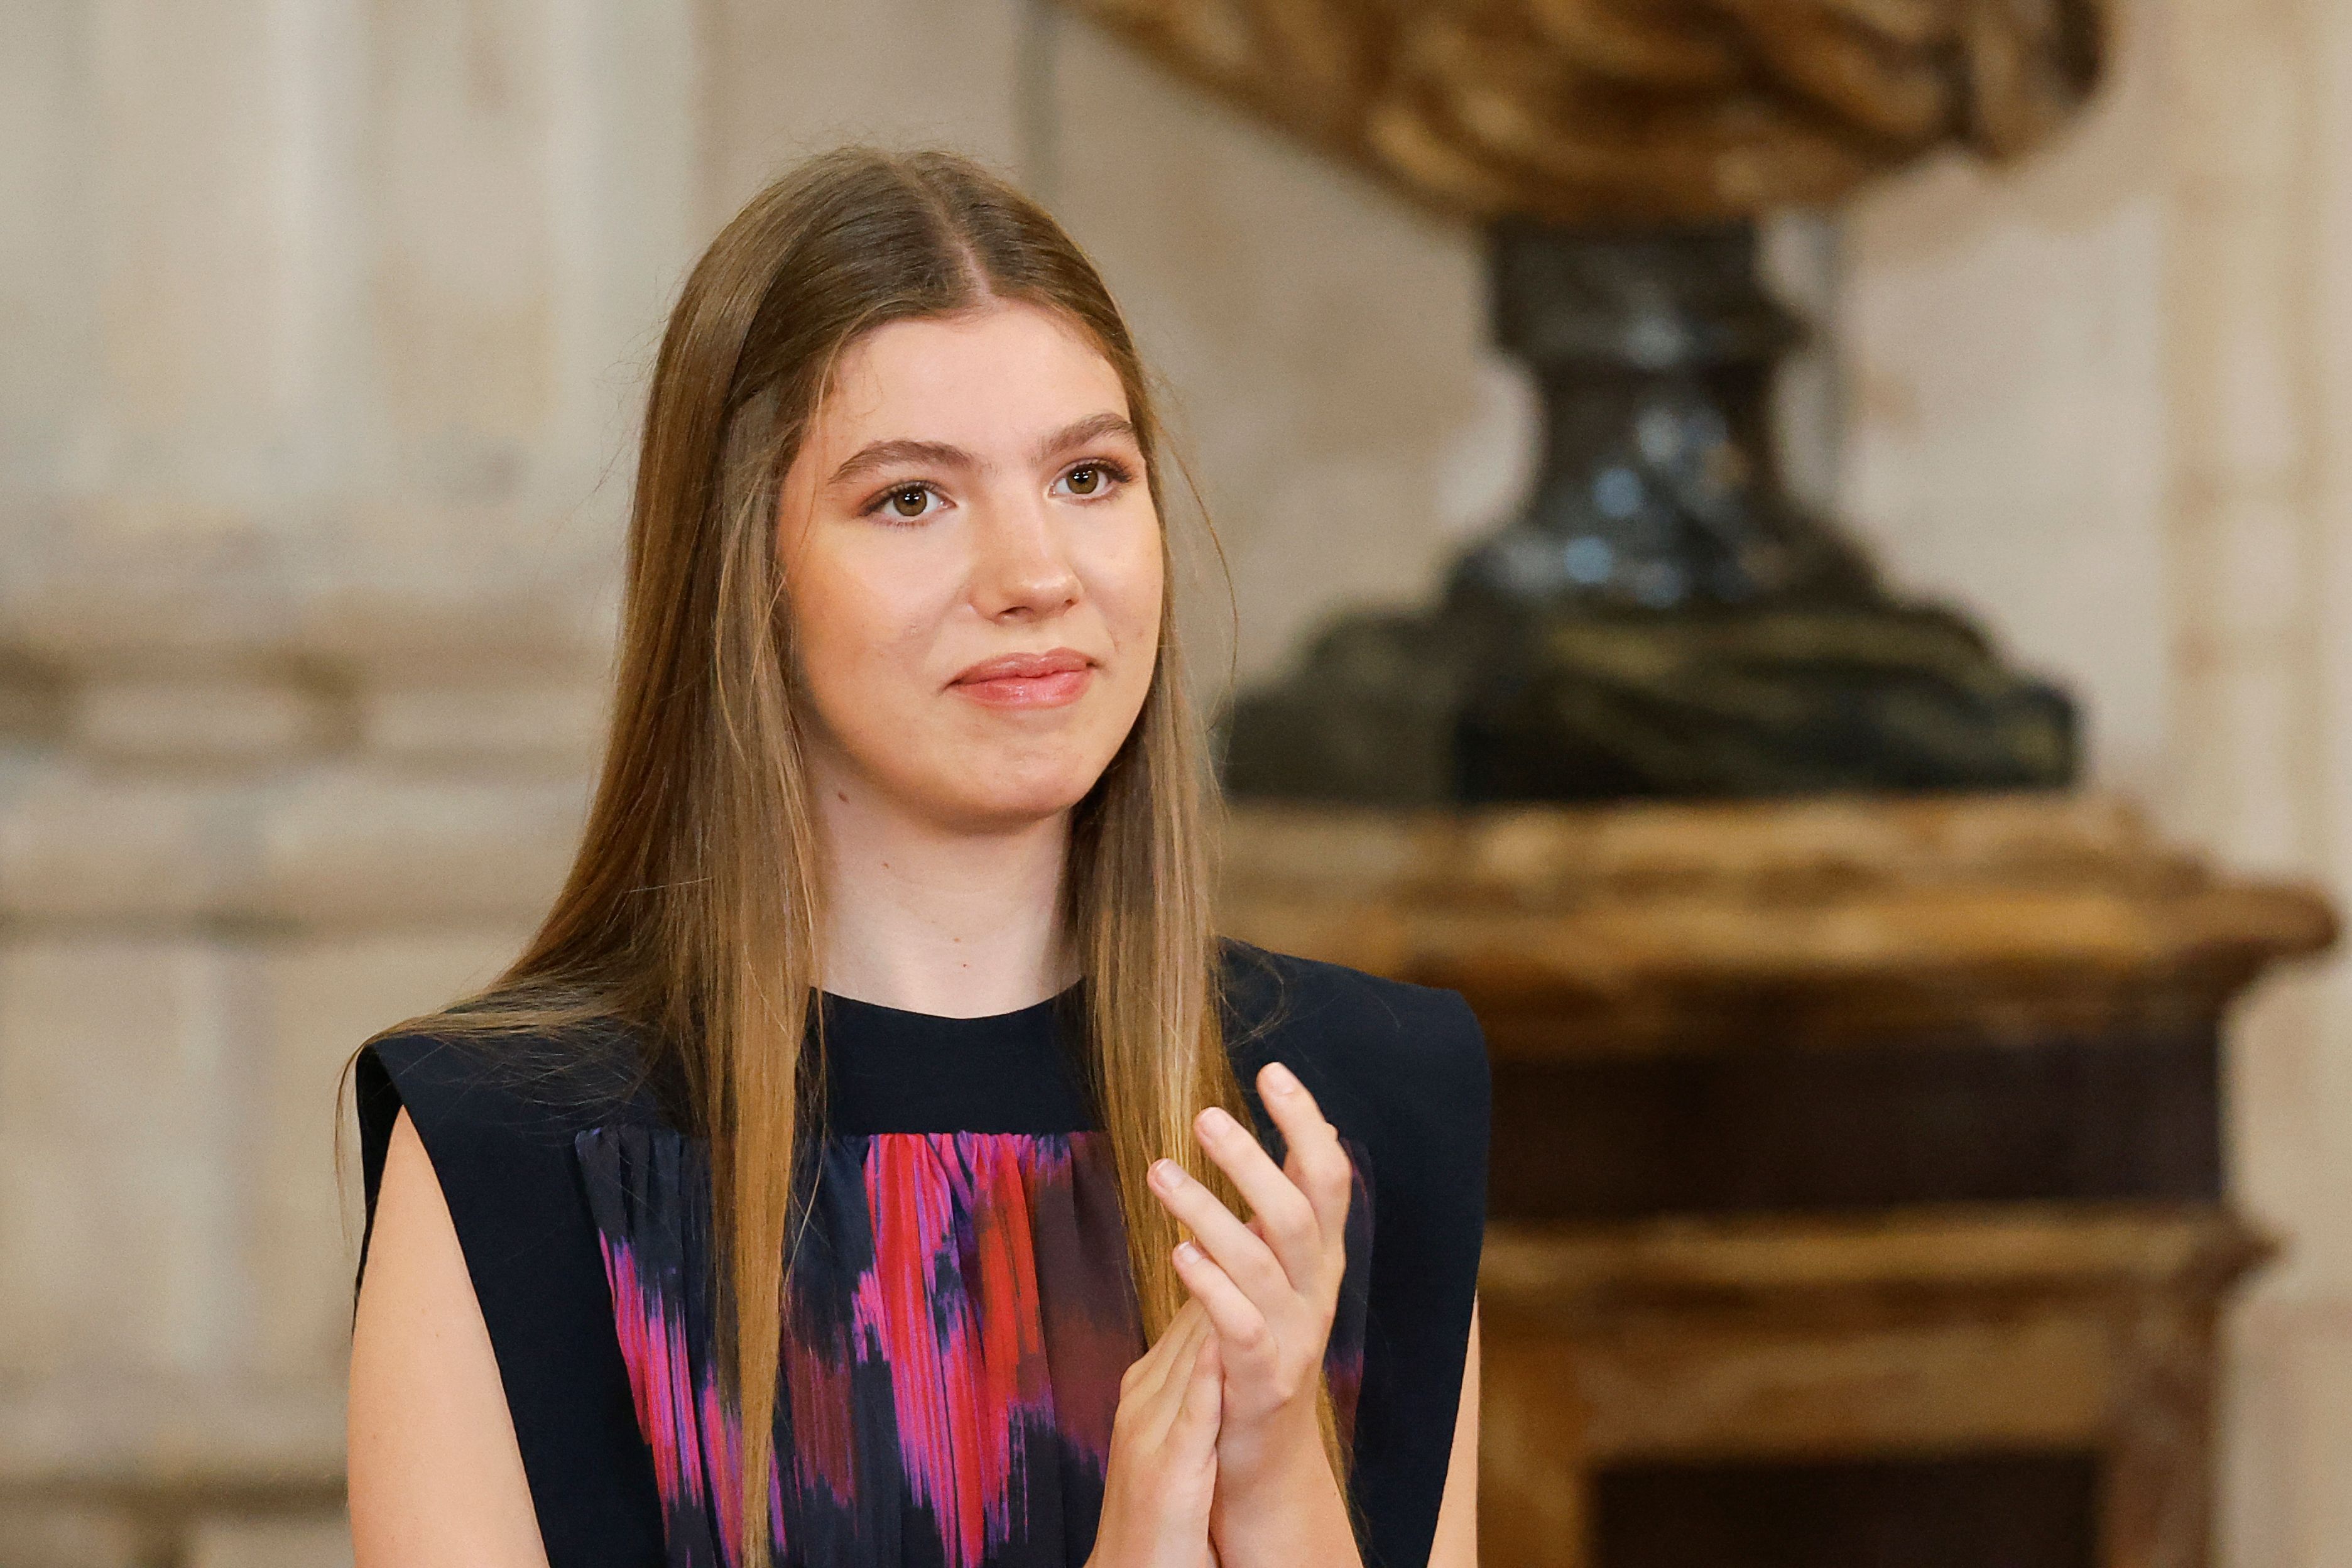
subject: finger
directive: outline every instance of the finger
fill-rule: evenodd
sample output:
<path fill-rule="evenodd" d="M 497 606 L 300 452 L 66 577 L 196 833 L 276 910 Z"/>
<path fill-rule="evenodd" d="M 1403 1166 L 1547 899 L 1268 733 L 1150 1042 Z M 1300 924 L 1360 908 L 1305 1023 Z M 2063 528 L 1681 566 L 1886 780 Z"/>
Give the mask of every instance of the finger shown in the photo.
<path fill-rule="evenodd" d="M 1201 1340 L 1213 1329 L 1203 1308 L 1190 1300 L 1179 1311 L 1159 1339 L 1129 1369 L 1129 1374 L 1122 1380 L 1122 1399 L 1133 1399 L 1142 1407 L 1163 1396 L 1171 1383 L 1179 1378 Z"/>
<path fill-rule="evenodd" d="M 1276 1348 L 1266 1314 L 1199 1247 L 1188 1243 L 1176 1247 L 1174 1257 L 1179 1274 L 1216 1329 L 1212 1340 L 1241 1367 L 1249 1369 L 1274 1355 Z"/>
<path fill-rule="evenodd" d="M 1188 1300 L 1179 1308 L 1154 1344 L 1155 1351 L 1162 1346 L 1171 1346 L 1183 1334 L 1200 1330 L 1202 1310 L 1198 1304 Z"/>
<path fill-rule="evenodd" d="M 1213 1323 L 1202 1308 L 1189 1300 L 1171 1322 L 1169 1329 L 1162 1333 L 1161 1345 L 1166 1352 L 1159 1382 L 1165 1386 L 1172 1388 L 1180 1385 L 1200 1344 L 1213 1335 Z"/>
<path fill-rule="evenodd" d="M 1196 1242 L 1268 1312 L 1276 1309 L 1285 1296 L 1297 1293 L 1286 1268 L 1265 1240 L 1250 1231 L 1210 1189 L 1187 1174 L 1171 1160 L 1161 1159 L 1152 1165 L 1149 1178 L 1156 1197 L 1170 1213 L 1190 1228 Z"/>
<path fill-rule="evenodd" d="M 1344 1236 L 1345 1218 L 1352 1197 L 1354 1169 L 1331 1123 L 1323 1116 L 1312 1094 L 1286 1065 L 1274 1061 L 1261 1070 L 1256 1080 L 1269 1116 L 1281 1131 L 1288 1151 L 1285 1172 L 1312 1205 L 1322 1230 L 1332 1237 Z"/>
<path fill-rule="evenodd" d="M 1320 1216 L 1307 1194 L 1272 1159 L 1252 1132 L 1222 1109 L 1213 1107 L 1201 1113 L 1195 1123 L 1196 1135 L 1207 1154 L 1234 1182 L 1264 1227 L 1262 1234 L 1295 1289 L 1314 1291 L 1321 1281 L 1324 1241 Z"/>
<path fill-rule="evenodd" d="M 1177 1331 L 1180 1328 L 1198 1331 L 1203 1329 L 1204 1310 L 1195 1301 L 1187 1300 L 1180 1308 L 1163 1334 Z"/>
<path fill-rule="evenodd" d="M 1162 1441 L 1179 1418 L 1201 1346 L 1215 1342 L 1214 1327 L 1204 1310 L 1197 1309 L 1176 1319 L 1156 1349 L 1166 1352 L 1147 1381 L 1122 1394 L 1121 1409 L 1134 1425 L 1139 1440 L 1152 1445 Z"/>
<path fill-rule="evenodd" d="M 1206 1336 L 1194 1355 L 1181 1404 L 1171 1426 L 1171 1435 L 1179 1440 L 1202 1446 L 1213 1444 L 1221 1422 L 1222 1407 L 1223 1364 L 1217 1337 L 1213 1333 Z"/>

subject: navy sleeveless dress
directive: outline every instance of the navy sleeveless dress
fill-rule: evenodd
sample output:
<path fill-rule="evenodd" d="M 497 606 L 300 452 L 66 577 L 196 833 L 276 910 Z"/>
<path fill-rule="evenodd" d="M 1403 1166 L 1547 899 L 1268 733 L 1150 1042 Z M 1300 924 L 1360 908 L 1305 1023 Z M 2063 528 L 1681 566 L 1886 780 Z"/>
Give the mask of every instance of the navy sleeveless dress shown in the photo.
<path fill-rule="evenodd" d="M 824 1128 L 805 1143 L 766 1511 L 779 1568 L 1077 1568 L 1092 1548 L 1121 1373 L 1143 1351 L 1115 1181 L 1074 1057 L 1080 986 L 1034 1006 L 984 1018 L 946 1018 L 822 994 L 812 999 L 825 1034 Z M 392 1123 L 404 1107 L 433 1161 L 488 1327 L 551 1567 L 721 1568 L 737 1539 L 740 1427 L 717 1385 L 707 1154 L 652 1088 L 627 1083 L 610 1042 L 554 1039 L 489 1047 L 405 1035 L 376 1043 L 360 1059 L 360 1115 L 370 1224 Z M 1444 1479 L 1479 1249 L 1487 1107 L 1483 1041 L 1460 996 L 1227 943 L 1228 1040 L 1244 1083 L 1274 1058 L 1297 1070 L 1336 1125 L 1356 1167 L 1345 1279 L 1326 1365 L 1350 1459 L 1349 1488 L 1368 1564 L 1424 1564 Z"/>

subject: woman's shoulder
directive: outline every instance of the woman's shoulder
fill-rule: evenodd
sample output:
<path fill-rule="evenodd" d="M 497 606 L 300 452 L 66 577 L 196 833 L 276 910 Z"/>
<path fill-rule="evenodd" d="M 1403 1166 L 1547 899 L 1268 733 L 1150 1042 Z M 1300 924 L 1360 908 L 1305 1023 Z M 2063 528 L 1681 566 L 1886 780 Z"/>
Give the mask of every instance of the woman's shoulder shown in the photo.
<path fill-rule="evenodd" d="M 439 1186 L 496 1359 L 551 1563 L 635 1560 L 658 1552 L 659 1507 L 614 1330 L 608 1279 L 575 1153 L 574 1140 L 590 1128 L 652 1115 L 625 1036 L 585 1028 L 488 1037 L 429 1025 L 377 1037 L 358 1053 L 354 1071 L 366 1214 L 354 1291 L 363 1282 L 393 1131 L 405 1110 Z"/>
<path fill-rule="evenodd" d="M 579 1132 L 599 1125 L 657 1121 L 662 1112 L 627 1036 L 614 1029 L 584 1026 L 529 1033 L 478 1034 L 460 1027 L 443 1029 L 427 1023 L 380 1036 L 360 1049 L 352 1068 L 367 1230 L 371 1231 L 382 1173 L 395 1124 L 405 1111 L 463 1233 L 476 1217 L 502 1230 L 546 1223 L 551 1215 L 568 1217 L 574 1205 L 573 1142 Z"/>
<path fill-rule="evenodd" d="M 1489 1077 L 1483 1030 L 1461 993 L 1370 974 L 1344 965 L 1271 951 L 1230 938 L 1223 939 L 1227 1040 L 1244 1081 L 1267 1061 L 1280 1060 L 1299 1073 L 1343 1131 L 1385 1139 L 1401 1131 L 1455 1128 L 1483 1142 L 1488 1112 Z"/>
<path fill-rule="evenodd" d="M 1475 1303 L 1486 1213 L 1490 1079 L 1482 1029 L 1462 994 L 1229 941 L 1223 954 L 1230 1046 L 1245 1084 L 1264 1062 L 1279 1059 L 1297 1072 L 1360 1162 L 1370 1229 L 1351 1492 L 1385 1561 L 1425 1559 L 1444 1493 Z M 1351 1208 L 1349 1246 L 1354 1261 L 1357 1215 Z"/>
<path fill-rule="evenodd" d="M 660 1118 L 663 1101 L 645 1072 L 643 1057 L 627 1033 L 616 1026 L 581 1025 L 530 1031 L 477 1032 L 462 1026 L 436 1027 L 431 1020 L 378 1037 L 361 1048 L 354 1065 L 362 1131 L 379 1121 L 385 1127 L 402 1108 L 431 1144 L 432 1135 L 568 1144 L 578 1131 L 615 1121 L 631 1121 Z"/>

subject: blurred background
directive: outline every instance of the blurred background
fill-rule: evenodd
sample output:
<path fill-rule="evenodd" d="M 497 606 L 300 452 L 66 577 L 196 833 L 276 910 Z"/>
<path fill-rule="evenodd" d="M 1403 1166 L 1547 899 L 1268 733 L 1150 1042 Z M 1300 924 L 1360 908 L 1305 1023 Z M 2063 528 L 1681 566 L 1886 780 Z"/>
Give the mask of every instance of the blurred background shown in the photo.
<path fill-rule="evenodd" d="M 597 740 L 634 416 L 664 311 L 693 256 L 743 199 L 793 156 L 850 138 L 963 148 L 1017 176 L 1092 250 L 1171 387 L 1172 425 L 1229 557 L 1237 621 L 1202 574 L 1203 691 L 1360 706 L 1379 660 L 1321 677 L 1302 649 L 1340 613 L 1394 629 L 1452 583 L 1459 626 L 1534 627 L 1721 625 L 1736 593 L 1615 602 L 1595 528 L 1528 498 L 1584 478 L 1562 402 L 1614 375 L 1496 331 L 1497 299 L 1693 326 L 1639 374 L 1673 375 L 1722 300 L 1675 289 L 1678 250 L 1612 259 L 1581 295 L 1576 236 L 1717 226 L 1708 277 L 1738 276 L 1750 222 L 1770 294 L 1813 335 L 1730 355 L 1769 384 L 1769 429 L 1704 365 L 1679 382 L 1733 470 L 1811 514 L 1898 600 L 1956 605 L 2030 721 L 2021 773 L 1564 787 L 1439 777 L 1425 796 L 1378 804 L 1269 763 L 1239 826 L 1264 874 L 1236 889 L 1235 930 L 1469 993 L 1538 1113 L 1498 1124 L 1495 1310 L 1514 1392 L 1490 1425 L 1490 1563 L 2352 1564 L 2352 1014 L 2338 965 L 2311 961 L 2248 990 L 2272 959 L 2316 953 L 2352 875 L 2352 10 L 2330 0 L 1853 0 L 1401 6 L 939 0 L 0 0 L 0 1566 L 318 1565 L 348 1561 L 339 1502 L 357 1154 L 337 1177 L 337 1073 L 363 1037 L 494 973 L 561 875 Z M 1618 142 L 1512 113 L 1562 76 L 1480 98 L 1479 40 L 1597 73 Z M 1571 585 L 1476 595 L 1480 540 L 1561 541 Z M 1878 598 L 1790 579 L 1741 591 L 1872 618 Z M 1597 1105 L 1648 1141 L 1571 1170 Z M 1518 222 L 1567 259 L 1532 283 L 1499 266 Z M 1801 1144 L 1721 1167 L 1743 1112 Z M 1601 174 L 1545 162 L 1546 138 L 1602 148 Z M 1406 79 L 1408 114 L 1346 84 Z M 1770 695 L 1822 661 L 1775 654 Z M 1633 515 L 1600 457 L 1600 513 Z M 1953 1521 L 2024 1520 L 2013 1540 Z"/>

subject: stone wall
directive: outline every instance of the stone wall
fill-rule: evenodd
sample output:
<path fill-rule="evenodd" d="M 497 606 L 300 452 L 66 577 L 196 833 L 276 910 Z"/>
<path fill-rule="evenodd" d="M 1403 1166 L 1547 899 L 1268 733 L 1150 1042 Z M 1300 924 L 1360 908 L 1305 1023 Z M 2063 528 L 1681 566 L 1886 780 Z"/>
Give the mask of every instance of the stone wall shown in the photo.
<path fill-rule="evenodd" d="M 332 1563 L 354 1215 L 334 1175 L 337 1071 L 361 1037 L 494 971 L 551 889 L 593 752 L 635 402 L 669 293 L 714 226 L 783 160 L 848 136 L 961 144 L 1027 180 L 1099 257 L 1171 385 L 1175 426 L 1231 558 L 1241 631 L 1227 649 L 1217 574 L 1192 582 L 1206 684 L 1266 668 L 1336 603 L 1415 595 L 1455 542 L 1507 509 L 1529 465 L 1527 391 L 1486 349 L 1476 240 L 1218 111 L 1038 0 L 16 0 L 0 19 L 0 1564 Z M 2347 710 L 2328 520 L 2352 505 L 2352 474 L 2320 437 L 2352 403 L 2346 291 L 2320 265 L 2352 220 L 2351 46 L 2324 0 L 2153 0 L 2126 12 L 2132 40 L 2117 92 L 2066 147 L 2017 175 L 1937 169 L 1864 204 L 1844 247 L 1846 499 L 1901 576 L 1961 595 L 2091 701 L 2096 765 L 2231 860 L 2352 876 L 2333 823 Z M 2240 1165 L 2253 1202 L 2295 1237 L 2294 1258 L 2243 1324 L 2234 1538 L 2242 1563 L 2301 1568 L 2343 1555 L 2339 1475 L 2352 1450 L 2352 1251 L 2327 1199 L 2348 1168 L 2341 1004 L 2333 981 L 2274 994 L 2242 1054 Z M 1784 252 L 1816 288 L 1828 269 L 1801 231 Z"/>
<path fill-rule="evenodd" d="M 0 1566 L 333 1563 L 345 1555 L 337 1500 L 355 1212 L 335 1167 L 338 1072 L 362 1037 L 494 972 L 552 889 L 581 807 L 599 721 L 633 415 L 666 304 L 700 242 L 767 174 L 795 154 L 850 137 L 961 145 L 1041 187 L 1101 255 L 1174 383 L 1178 416 L 1234 554 L 1253 658 L 1262 663 L 1335 595 L 1412 592 L 1454 528 L 1510 489 L 1475 443 L 1518 440 L 1481 364 L 1475 244 L 1211 113 L 1124 55 L 1024 0 L 25 0 L 0 17 Z M 1345 578 L 1309 587 L 1286 563 L 1346 561 Z"/>
<path fill-rule="evenodd" d="M 491 970 L 560 871 L 596 727 L 622 479 L 609 477 L 652 318 L 699 227 L 697 146 L 679 110 L 697 79 L 691 16 L 634 5 L 136 4 L 17 5 L 0 14 L 0 285 L 10 336 L 0 389 L 0 1563 L 330 1563 L 345 1554 L 338 1497 L 352 1238 L 335 1178 L 338 1071 L 361 1037 Z"/>
<path fill-rule="evenodd" d="M 1878 194 L 1848 216 L 1843 295 L 1848 508 L 1902 574 L 1982 610 L 2021 655 L 2071 681 L 2088 702 L 2095 772 L 2148 802 L 2168 831 L 2242 868 L 2322 877 L 2341 904 L 2352 897 L 2352 622 L 2347 542 L 2352 535 L 2352 11 L 2331 0 L 2144 0 L 2116 8 L 2126 47 L 2113 89 L 2063 145 L 2026 169 L 1995 178 L 1952 164 Z M 2230 1145 L 2240 1199 L 2288 1248 L 2236 1316 L 2227 1405 L 2222 1559 L 2235 1568 L 2313 1568 L 2352 1558 L 2352 1228 L 2342 1196 L 2352 1175 L 2352 994 L 2340 963 L 2264 990 L 2234 1037 Z"/>

